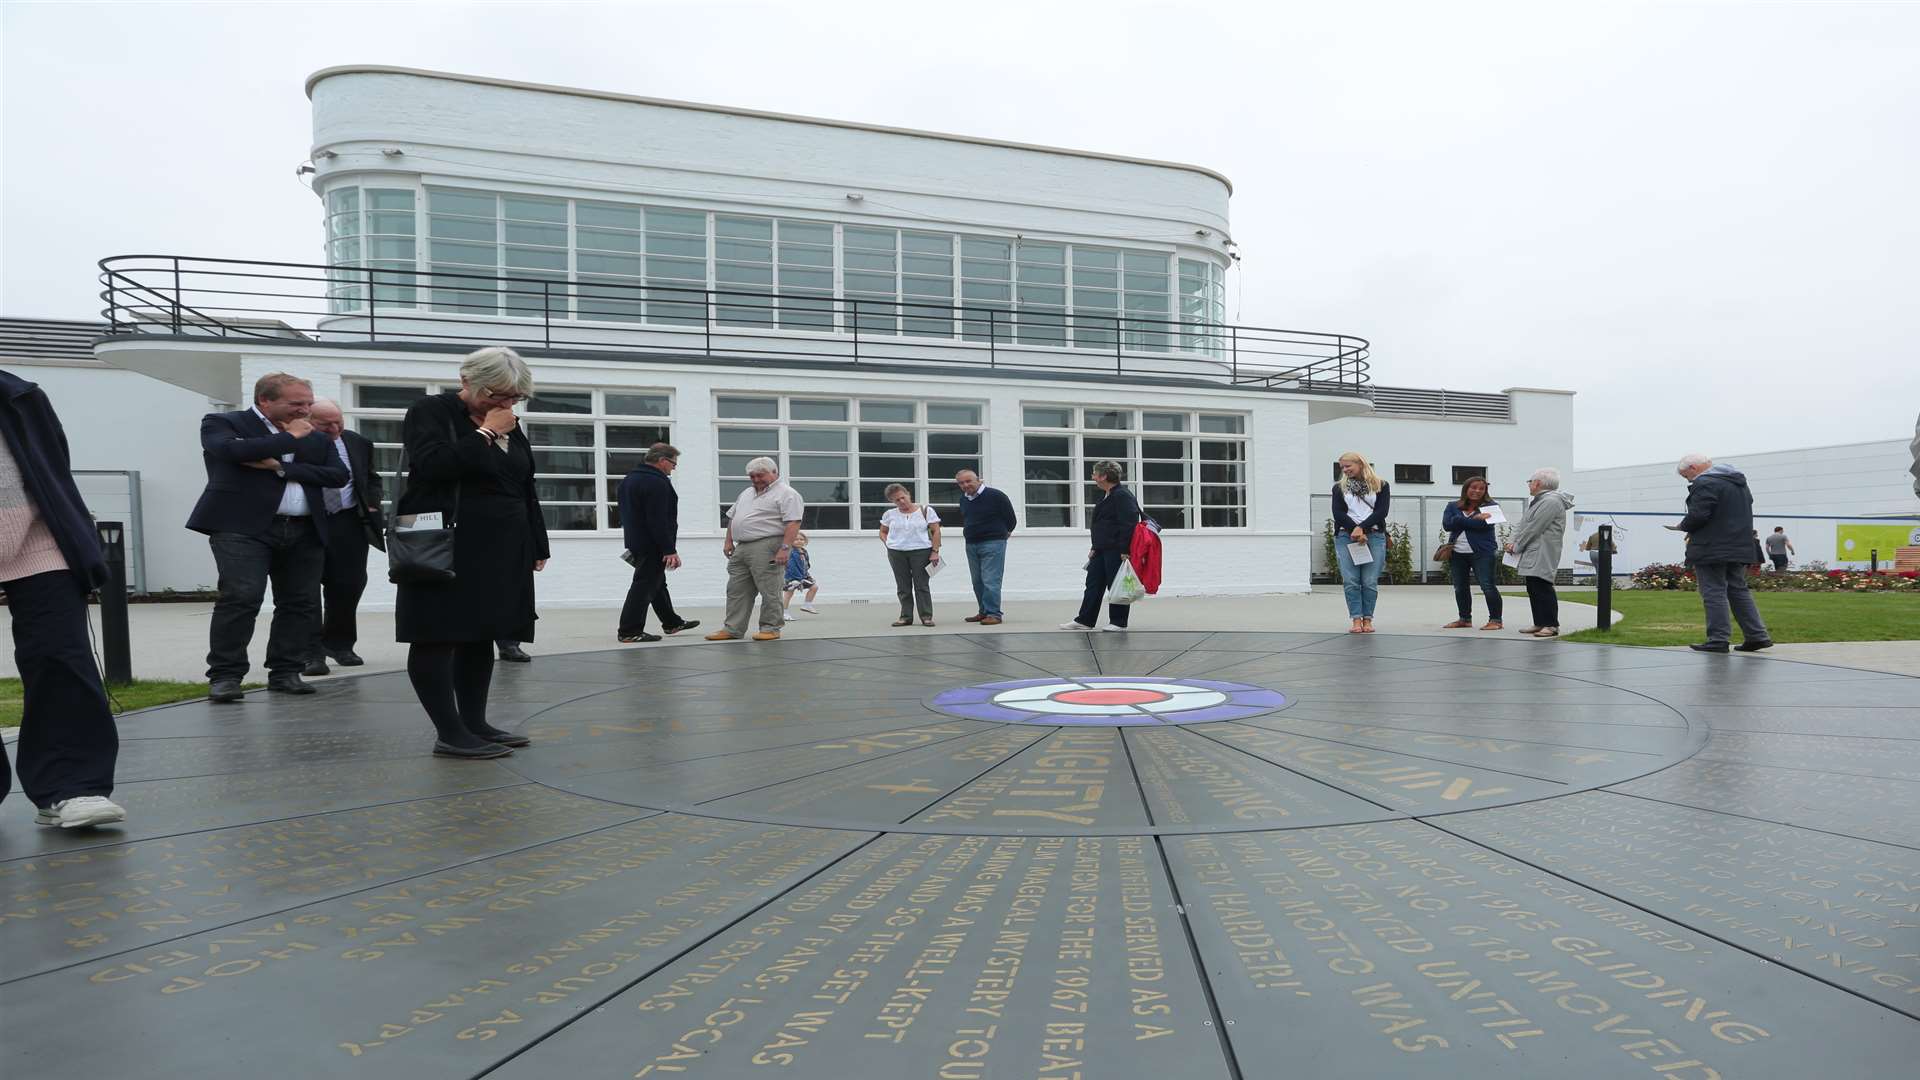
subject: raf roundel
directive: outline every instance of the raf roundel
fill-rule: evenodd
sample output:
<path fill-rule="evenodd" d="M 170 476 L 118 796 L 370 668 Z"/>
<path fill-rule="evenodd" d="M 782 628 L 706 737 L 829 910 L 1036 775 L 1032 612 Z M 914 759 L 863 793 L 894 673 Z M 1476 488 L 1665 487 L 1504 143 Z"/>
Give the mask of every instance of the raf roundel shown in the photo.
<path fill-rule="evenodd" d="M 986 683 L 948 689 L 934 696 L 927 704 L 937 712 L 968 719 L 1004 723 L 1095 726 L 1180 725 L 1239 720 L 1272 712 L 1289 704 L 1284 695 L 1275 690 L 1238 683 L 1209 680 L 1130 677 L 1080 677 Z"/>

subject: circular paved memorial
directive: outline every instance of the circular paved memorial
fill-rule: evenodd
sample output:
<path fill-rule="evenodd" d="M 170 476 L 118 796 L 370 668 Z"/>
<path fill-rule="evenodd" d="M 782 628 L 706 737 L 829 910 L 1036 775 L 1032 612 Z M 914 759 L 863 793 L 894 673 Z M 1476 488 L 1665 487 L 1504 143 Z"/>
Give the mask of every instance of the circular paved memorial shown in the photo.
<path fill-rule="evenodd" d="M 436 760 L 403 673 L 336 680 L 308 699 L 253 694 L 237 707 L 191 703 L 126 718 L 120 769 L 127 825 L 85 833 L 36 829 L 18 797 L 0 807 L 0 1043 L 22 1076 L 1140 1077 L 1623 1076 L 1904 1076 L 1920 1046 L 1920 680 L 1788 662 L 1496 639 L 1142 631 L 1123 634 L 920 635 L 550 655 L 497 673 L 492 722 L 531 735 L 535 746 L 495 763 Z"/>

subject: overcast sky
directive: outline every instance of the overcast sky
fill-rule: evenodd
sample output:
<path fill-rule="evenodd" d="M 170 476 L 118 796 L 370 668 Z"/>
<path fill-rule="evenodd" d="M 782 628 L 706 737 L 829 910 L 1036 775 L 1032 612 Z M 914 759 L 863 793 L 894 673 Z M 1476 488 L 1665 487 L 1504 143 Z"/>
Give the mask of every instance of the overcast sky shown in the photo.
<path fill-rule="evenodd" d="M 1744 452 L 1911 436 L 1920 386 L 1920 3 L 1416 3 L 869 3 L 399 4 L 46 4 L 0 3 L 0 311 L 12 316 L 97 317 L 94 261 L 111 254 L 156 252 L 310 262 L 320 256 L 319 205 L 293 174 L 310 147 L 306 75 L 343 62 L 406 65 L 1189 161 L 1233 178 L 1232 227 L 1244 258 L 1227 298 L 1232 322 L 1359 334 L 1372 340 L 1376 382 L 1482 391 L 1519 385 L 1577 390 L 1575 460 L 1582 468 L 1660 460 L 1698 449 L 1729 460 Z"/>

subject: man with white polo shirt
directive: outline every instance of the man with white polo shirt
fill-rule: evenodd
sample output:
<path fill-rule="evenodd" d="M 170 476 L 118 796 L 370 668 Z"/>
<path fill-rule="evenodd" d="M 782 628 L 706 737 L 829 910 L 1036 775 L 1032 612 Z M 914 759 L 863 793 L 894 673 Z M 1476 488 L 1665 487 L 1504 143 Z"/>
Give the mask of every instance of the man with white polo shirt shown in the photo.
<path fill-rule="evenodd" d="M 777 464 L 770 458 L 756 457 L 746 465 L 750 485 L 739 494 L 729 514 L 723 550 L 728 559 L 727 605 L 723 628 L 705 637 L 709 642 L 744 638 L 756 591 L 760 599 L 759 631 L 753 634 L 753 641 L 778 640 L 784 621 L 782 586 L 785 565 L 802 520 L 804 508 L 803 498 L 779 477 Z"/>

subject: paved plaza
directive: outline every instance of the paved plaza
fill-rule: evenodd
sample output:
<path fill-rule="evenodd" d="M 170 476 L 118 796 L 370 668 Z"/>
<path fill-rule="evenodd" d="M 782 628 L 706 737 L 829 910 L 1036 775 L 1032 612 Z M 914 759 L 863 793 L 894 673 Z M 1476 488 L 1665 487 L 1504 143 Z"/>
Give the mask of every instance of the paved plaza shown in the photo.
<path fill-rule="evenodd" d="M 123 719 L 122 827 L 70 832 L 35 828 L 23 799 L 0 807 L 0 1041 L 20 1076 L 299 1077 L 999 1077 L 1538 1076 L 1771 1077 L 1903 1075 L 1920 1048 L 1920 679 L 1815 665 L 1493 638 L 1255 632 L 1145 631 L 845 638 L 553 655 L 497 671 L 492 720 L 535 744 L 497 763 L 440 761 L 402 673 L 333 680 L 306 699 L 254 693 L 239 705 L 180 704 Z"/>

